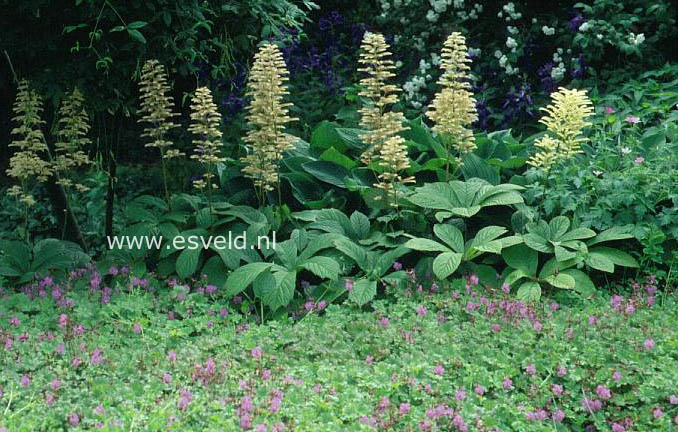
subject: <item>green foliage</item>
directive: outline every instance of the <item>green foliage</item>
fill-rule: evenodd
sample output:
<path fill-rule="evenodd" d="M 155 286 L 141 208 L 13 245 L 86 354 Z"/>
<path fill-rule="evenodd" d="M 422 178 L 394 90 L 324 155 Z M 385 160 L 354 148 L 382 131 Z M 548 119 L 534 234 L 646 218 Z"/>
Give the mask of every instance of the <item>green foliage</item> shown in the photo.
<path fill-rule="evenodd" d="M 517 185 L 505 184 L 494 186 L 480 179 L 473 179 L 466 182 L 454 181 L 447 183 L 429 183 L 417 188 L 413 194 L 406 199 L 414 204 L 425 209 L 438 210 L 435 215 L 436 219 L 440 221 L 454 216 L 467 218 L 476 214 L 484 207 L 522 203 L 523 199 L 519 193 L 523 188 Z"/>
<path fill-rule="evenodd" d="M 438 242 L 424 238 L 414 238 L 407 241 L 404 246 L 414 250 L 430 252 L 442 252 L 432 261 L 432 269 L 436 277 L 441 280 L 445 280 L 454 273 L 461 264 L 471 261 L 484 253 L 500 254 L 503 248 L 509 247 L 523 241 L 519 236 L 500 237 L 507 233 L 507 229 L 496 226 L 488 226 L 481 229 L 470 239 L 465 242 L 462 232 L 452 224 L 436 224 L 433 229 L 434 233 L 443 243 Z"/>
<path fill-rule="evenodd" d="M 90 262 L 90 257 L 76 244 L 55 239 L 43 239 L 36 242 L 32 245 L 17 241 L 1 241 L 0 246 L 0 275 L 10 278 L 17 284 L 25 283 L 55 273 L 62 277 L 68 270 L 82 266 Z"/>

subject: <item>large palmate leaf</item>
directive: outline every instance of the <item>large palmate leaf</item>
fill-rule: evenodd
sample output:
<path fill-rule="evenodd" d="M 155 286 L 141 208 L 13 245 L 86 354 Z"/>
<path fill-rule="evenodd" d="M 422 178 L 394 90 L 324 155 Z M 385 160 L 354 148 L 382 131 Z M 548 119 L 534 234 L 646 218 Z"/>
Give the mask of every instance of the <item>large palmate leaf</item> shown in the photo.
<path fill-rule="evenodd" d="M 519 236 L 500 237 L 508 231 L 503 227 L 493 226 L 486 227 L 477 232 L 475 237 L 464 243 L 463 235 L 459 229 L 450 224 L 435 224 L 434 233 L 441 242 L 424 238 L 412 238 L 403 245 L 407 248 L 427 252 L 442 252 L 432 261 L 432 269 L 437 278 L 444 280 L 455 272 L 462 262 L 470 261 L 484 253 L 501 253 L 502 249 L 523 241 Z"/>
<path fill-rule="evenodd" d="M 465 182 L 460 181 L 429 183 L 419 188 L 407 199 L 418 206 L 429 209 L 440 210 L 437 216 L 440 220 L 451 216 L 470 217 L 476 214 L 484 207 L 491 206 L 516 204 L 524 202 L 519 192 L 524 188 L 518 185 L 506 184 L 494 186 L 480 179 L 472 179 Z"/>

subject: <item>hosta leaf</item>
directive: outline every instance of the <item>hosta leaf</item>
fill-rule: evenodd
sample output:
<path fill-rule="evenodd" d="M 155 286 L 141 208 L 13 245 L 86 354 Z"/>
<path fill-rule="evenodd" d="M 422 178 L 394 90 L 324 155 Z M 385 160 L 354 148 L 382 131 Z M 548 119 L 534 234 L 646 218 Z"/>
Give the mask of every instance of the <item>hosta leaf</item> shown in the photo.
<path fill-rule="evenodd" d="M 433 271 L 437 278 L 441 280 L 444 280 L 456 271 L 461 262 L 462 254 L 454 252 L 444 252 L 437 256 L 434 260 L 432 266 Z"/>

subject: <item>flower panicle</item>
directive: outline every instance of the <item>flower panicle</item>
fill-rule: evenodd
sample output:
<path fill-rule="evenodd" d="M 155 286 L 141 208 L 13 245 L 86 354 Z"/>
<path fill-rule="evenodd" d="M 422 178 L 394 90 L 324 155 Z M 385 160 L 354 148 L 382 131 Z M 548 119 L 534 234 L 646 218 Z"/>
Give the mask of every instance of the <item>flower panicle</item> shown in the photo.
<path fill-rule="evenodd" d="M 36 181 L 41 184 L 53 175 L 53 168 L 51 164 L 40 156 L 49 151 L 41 128 L 45 122 L 40 118 L 43 110 L 41 98 L 35 91 L 31 89 L 27 80 L 21 80 L 18 85 L 16 98 L 13 108 L 14 115 L 13 120 L 18 125 L 10 132 L 15 138 L 8 146 L 18 148 L 10 159 L 8 168 L 6 172 L 8 176 L 16 179 L 19 183 L 8 190 L 9 195 L 16 197 L 28 207 L 37 203 L 30 193 L 31 182 Z"/>
<path fill-rule="evenodd" d="M 410 164 L 405 139 L 398 134 L 407 129 L 403 124 L 405 120 L 403 113 L 390 111 L 390 106 L 397 102 L 400 89 L 390 82 L 395 76 L 395 65 L 385 39 L 381 34 L 366 32 L 362 40 L 358 71 L 365 75 L 360 81 L 361 90 L 358 94 L 364 98 L 365 103 L 359 111 L 361 115 L 361 126 L 366 132 L 360 135 L 368 149 L 360 157 L 367 166 L 375 162 L 379 168 L 378 181 L 375 186 L 383 191 L 391 206 L 397 207 L 399 194 L 398 185 L 414 182 L 411 177 L 402 177 L 401 172 L 409 168 Z"/>
<path fill-rule="evenodd" d="M 587 120 L 593 113 L 592 104 L 585 90 L 560 88 L 551 95 L 552 104 L 540 109 L 546 113 L 539 121 L 547 127 L 547 135 L 538 140 L 534 145 L 541 150 L 527 161 L 532 166 L 539 168 L 548 168 L 559 161 L 567 159 L 581 152 L 581 144 L 589 139 L 582 135 L 584 129 L 592 124 Z"/>
<path fill-rule="evenodd" d="M 189 157 L 196 160 L 204 165 L 206 170 L 203 175 L 203 179 L 195 181 L 193 184 L 195 188 L 199 189 L 210 188 L 217 188 L 217 185 L 211 181 L 214 176 L 213 169 L 216 164 L 226 160 L 221 154 L 222 146 L 221 117 L 213 100 L 212 94 L 209 88 L 205 87 L 201 87 L 196 90 L 191 102 L 191 113 L 190 117 L 192 122 L 188 129 L 195 137 L 192 141 L 197 152 Z"/>
<path fill-rule="evenodd" d="M 471 91 L 470 76 L 469 72 L 471 60 L 468 56 L 465 37 L 460 33 L 454 31 L 445 41 L 441 54 L 441 67 L 443 71 L 438 83 L 442 88 L 436 95 L 426 114 L 434 123 L 433 131 L 443 136 L 443 140 L 458 151 L 460 160 L 462 155 L 473 151 L 476 147 L 474 137 L 470 127 L 472 123 L 478 120 L 476 101 Z"/>
<path fill-rule="evenodd" d="M 159 148 L 162 159 L 170 159 L 185 155 L 177 149 L 172 149 L 173 142 L 167 136 L 168 132 L 179 126 L 170 120 L 179 115 L 172 111 L 173 99 L 168 94 L 171 90 L 164 67 L 156 60 L 152 59 L 145 62 L 142 68 L 140 82 L 141 104 L 139 112 L 142 116 L 138 122 L 147 124 L 141 137 L 146 137 L 151 140 L 145 146 L 151 148 Z"/>
<path fill-rule="evenodd" d="M 246 177 L 250 178 L 261 193 L 274 190 L 279 181 L 279 165 L 284 153 L 294 148 L 297 138 L 285 132 L 286 124 L 298 120 L 289 115 L 289 110 L 292 104 L 283 101 L 289 93 L 286 86 L 290 76 L 281 52 L 276 45 L 269 43 L 264 43 L 254 57 L 254 62 L 248 78 L 247 95 L 251 98 L 246 117 L 250 127 L 244 140 L 247 150 L 247 155 L 241 158 L 244 165 L 243 171 Z"/>
<path fill-rule="evenodd" d="M 71 169 L 91 164 L 87 154 L 83 149 L 92 142 L 87 136 L 90 129 L 89 117 L 84 107 L 84 96 L 77 87 L 73 91 L 63 102 L 59 110 L 57 140 L 55 147 L 54 170 L 58 177 L 57 183 L 65 187 L 74 186 L 78 191 L 83 192 L 89 189 L 84 185 L 72 182 L 69 176 Z"/>

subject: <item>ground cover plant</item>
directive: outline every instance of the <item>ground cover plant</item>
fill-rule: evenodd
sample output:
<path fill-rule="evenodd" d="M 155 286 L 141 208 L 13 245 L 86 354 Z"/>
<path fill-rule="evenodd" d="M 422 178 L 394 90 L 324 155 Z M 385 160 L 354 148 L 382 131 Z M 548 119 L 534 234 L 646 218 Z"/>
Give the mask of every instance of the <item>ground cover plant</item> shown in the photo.
<path fill-rule="evenodd" d="M 352 5 L 332 2 L 187 2 L 172 7 L 165 2 L 133 2 L 124 5 L 91 0 L 65 4 L 61 14 L 37 0 L 12 8 L 4 41 L 3 97 L 0 189 L 0 431 L 105 430 L 297 430 L 510 431 L 514 430 L 637 431 L 678 429 L 676 280 L 678 67 L 672 64 L 676 9 L 670 2 L 643 0 L 618 4 L 605 1 L 538 6 L 525 2 L 478 4 L 460 1 L 383 0 Z M 22 45 L 19 21 L 50 34 Z"/>

